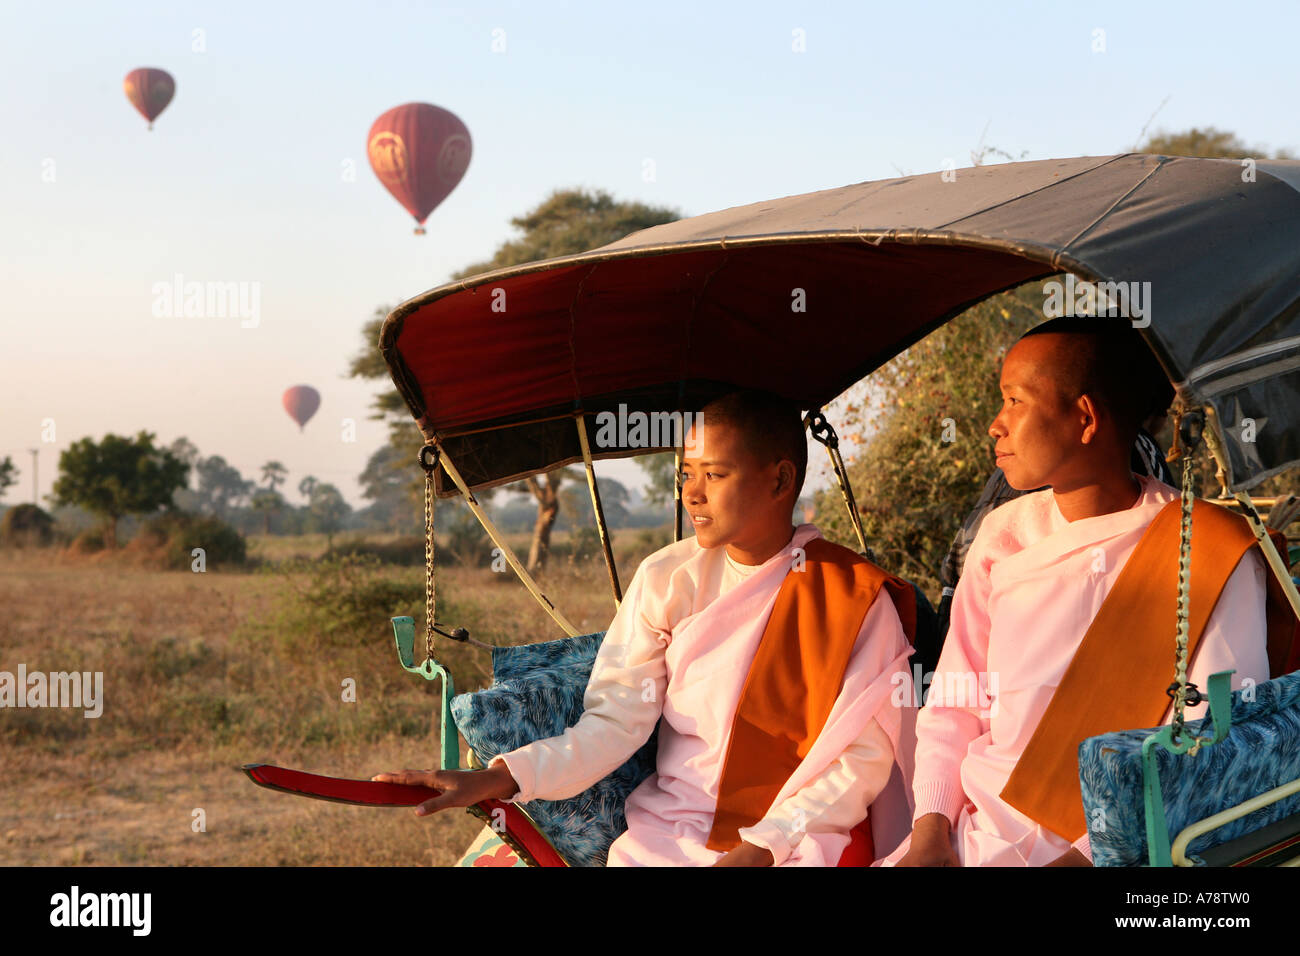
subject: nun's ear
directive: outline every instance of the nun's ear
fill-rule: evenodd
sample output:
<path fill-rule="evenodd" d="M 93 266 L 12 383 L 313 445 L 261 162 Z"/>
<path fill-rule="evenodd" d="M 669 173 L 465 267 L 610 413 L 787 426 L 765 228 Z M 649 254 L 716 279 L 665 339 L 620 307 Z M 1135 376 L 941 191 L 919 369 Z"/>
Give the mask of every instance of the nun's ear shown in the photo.
<path fill-rule="evenodd" d="M 793 463 L 787 459 L 783 459 L 778 464 L 778 470 L 777 475 L 778 481 L 776 492 L 778 496 L 793 488 L 795 477 L 795 467 Z"/>

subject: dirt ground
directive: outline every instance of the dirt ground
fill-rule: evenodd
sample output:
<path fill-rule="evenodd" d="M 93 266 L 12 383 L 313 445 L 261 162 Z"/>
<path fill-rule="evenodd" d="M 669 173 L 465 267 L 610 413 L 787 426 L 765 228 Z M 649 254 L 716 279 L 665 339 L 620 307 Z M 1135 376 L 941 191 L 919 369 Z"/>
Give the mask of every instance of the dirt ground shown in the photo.
<path fill-rule="evenodd" d="M 451 865 L 482 826 L 462 810 L 452 811 L 418 820 L 410 809 L 372 809 L 297 798 L 255 787 L 238 769 L 248 754 L 190 756 L 145 748 L 112 761 L 74 754 L 52 755 L 10 746 L 0 749 L 8 782 L 0 806 L 0 865 Z M 396 769 L 412 763 L 410 748 L 392 745 L 363 754 L 342 755 L 336 750 L 281 755 L 257 754 L 251 762 L 271 762 L 343 776 L 365 777 L 379 769 Z"/>
<path fill-rule="evenodd" d="M 271 763 L 338 776 L 364 778 L 383 770 L 435 766 L 437 747 L 433 719 L 440 699 L 434 687 L 398 668 L 385 613 L 359 632 L 321 638 L 297 631 L 308 612 L 292 581 L 273 574 L 159 571 L 44 551 L 0 551 L 0 671 L 103 671 L 103 717 L 89 720 L 76 710 L 0 708 L 0 865 L 448 865 L 456 861 L 482 825 L 461 809 L 418 820 L 412 810 L 351 807 L 256 788 L 238 769 L 245 763 Z M 489 643 L 517 643 L 563 636 L 516 582 L 487 570 L 450 568 L 439 572 L 440 604 Z M 582 628 L 603 629 L 614 611 L 601 566 L 582 570 L 558 569 L 547 581 L 548 592 Z M 483 685 L 491 676 L 487 652 L 455 645 L 438 654 L 457 673 L 458 691 Z M 382 572 L 417 584 L 420 602 L 406 611 L 422 621 L 423 571 L 405 568 Z M 355 680 L 357 703 L 339 703 L 341 679 Z"/>

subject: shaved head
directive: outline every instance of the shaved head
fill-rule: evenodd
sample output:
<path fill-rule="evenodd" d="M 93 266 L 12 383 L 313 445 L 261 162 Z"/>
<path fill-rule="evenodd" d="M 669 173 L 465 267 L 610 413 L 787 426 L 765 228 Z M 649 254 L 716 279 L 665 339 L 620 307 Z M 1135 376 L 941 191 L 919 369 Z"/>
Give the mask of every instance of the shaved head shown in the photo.
<path fill-rule="evenodd" d="M 1142 495 L 1142 483 L 1133 475 L 1131 455 L 1138 430 L 1144 420 L 1167 408 L 1172 392 L 1154 357 L 1128 321 L 1097 318 L 1069 318 L 1046 323 L 1030 331 L 1008 352 L 1001 371 L 1002 408 L 989 427 L 996 461 L 1011 487 L 1025 491 L 1050 487 L 1060 513 L 1068 522 L 1130 508 Z"/>
<path fill-rule="evenodd" d="M 797 500 L 804 482 L 807 463 L 807 445 L 800 409 L 792 403 L 767 392 L 749 390 L 730 393 L 705 405 L 700 413 L 705 426 L 719 425 L 734 429 L 741 434 L 745 446 L 763 465 L 782 460 L 791 461 L 795 468 L 794 496 Z"/>
<path fill-rule="evenodd" d="M 1164 412 L 1172 401 L 1173 390 L 1151 351 L 1128 320 L 1097 317 L 1066 317 L 1041 324 L 1025 333 L 1020 342 L 1033 341 L 1035 353 L 1043 375 L 1052 380 L 1063 402 L 1069 403 L 1086 394 L 1111 415 L 1124 443 L 1131 444 L 1143 422 L 1152 415 Z"/>

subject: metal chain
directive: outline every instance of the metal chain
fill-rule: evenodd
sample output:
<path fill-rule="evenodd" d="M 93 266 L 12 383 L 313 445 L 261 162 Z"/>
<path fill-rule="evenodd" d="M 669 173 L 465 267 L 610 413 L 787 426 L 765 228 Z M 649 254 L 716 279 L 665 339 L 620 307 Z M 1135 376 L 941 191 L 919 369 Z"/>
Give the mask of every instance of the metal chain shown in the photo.
<path fill-rule="evenodd" d="M 1191 541 L 1193 508 L 1196 499 L 1193 456 L 1203 437 L 1204 419 L 1198 410 L 1179 410 L 1174 417 L 1175 449 L 1181 452 L 1183 467 L 1181 485 L 1181 506 L 1175 668 L 1175 682 L 1167 689 L 1173 701 L 1172 741 L 1178 745 L 1185 729 L 1184 707 L 1200 705 L 1206 699 L 1197 687 L 1187 681 L 1190 590 Z M 1194 756 L 1202 744 L 1213 742 L 1213 736 L 1194 737 L 1186 752 Z"/>
<path fill-rule="evenodd" d="M 441 453 L 437 445 L 424 445 L 417 460 L 426 474 L 425 491 L 425 552 L 426 584 L 426 650 L 427 660 L 434 661 L 434 635 L 438 634 L 453 641 L 472 645 L 490 651 L 494 646 L 472 638 L 464 627 L 457 627 L 447 630 L 438 626 L 436 619 L 435 540 L 435 511 L 434 476 L 441 459 Z"/>
<path fill-rule="evenodd" d="M 838 486 L 847 509 L 852 527 L 858 539 L 859 551 L 870 560 L 876 561 L 874 553 L 867 545 L 861 517 L 843 459 L 838 449 L 838 437 L 833 427 L 820 411 L 812 411 L 805 418 L 804 422 L 812 438 L 824 445 L 827 449 Z"/>
<path fill-rule="evenodd" d="M 426 652 L 428 660 L 434 657 L 433 643 L 436 602 L 436 594 L 434 573 L 435 561 L 434 511 L 435 505 L 433 468 L 427 468 L 425 487 L 425 525 L 426 589 Z"/>
<path fill-rule="evenodd" d="M 1190 580 L 1192 516 L 1194 498 L 1193 481 L 1193 466 L 1191 448 L 1187 446 L 1184 450 L 1181 489 L 1181 517 L 1178 580 L 1175 679 L 1173 694 L 1174 717 L 1173 722 L 1173 737 L 1176 742 L 1181 737 L 1184 727 L 1184 710 L 1187 698 L 1187 680 Z"/>

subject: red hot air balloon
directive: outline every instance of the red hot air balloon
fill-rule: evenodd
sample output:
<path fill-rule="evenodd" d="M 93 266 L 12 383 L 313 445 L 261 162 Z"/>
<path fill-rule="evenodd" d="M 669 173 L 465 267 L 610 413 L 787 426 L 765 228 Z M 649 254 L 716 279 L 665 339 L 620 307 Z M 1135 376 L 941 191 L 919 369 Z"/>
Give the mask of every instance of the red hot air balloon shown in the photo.
<path fill-rule="evenodd" d="M 301 432 L 305 425 L 313 416 L 319 408 L 321 399 L 317 390 L 307 385 L 299 385 L 287 389 L 282 396 L 282 405 L 288 413 L 299 425 Z"/>
<path fill-rule="evenodd" d="M 138 68 L 128 73 L 124 80 L 125 93 L 132 104 L 149 122 L 149 127 L 151 131 L 153 120 L 163 111 L 173 98 L 175 87 L 174 78 L 164 70 L 153 68 Z"/>
<path fill-rule="evenodd" d="M 393 108 L 382 115 L 372 125 L 367 138 L 367 153 L 371 166 L 380 181 L 417 222 L 416 235 L 425 234 L 423 224 L 429 215 L 452 191 L 464 175 L 471 156 L 471 142 L 468 130 L 460 119 L 447 110 L 425 103 L 410 103 Z"/>

